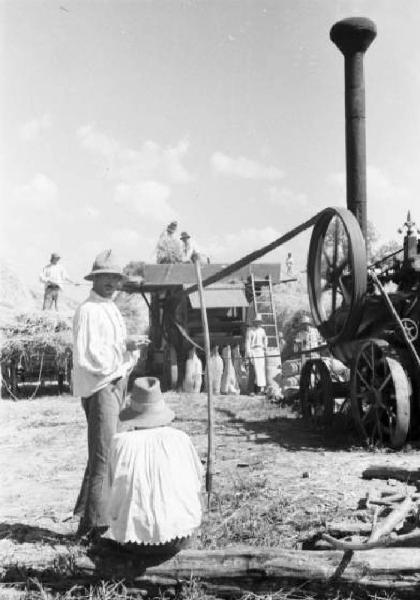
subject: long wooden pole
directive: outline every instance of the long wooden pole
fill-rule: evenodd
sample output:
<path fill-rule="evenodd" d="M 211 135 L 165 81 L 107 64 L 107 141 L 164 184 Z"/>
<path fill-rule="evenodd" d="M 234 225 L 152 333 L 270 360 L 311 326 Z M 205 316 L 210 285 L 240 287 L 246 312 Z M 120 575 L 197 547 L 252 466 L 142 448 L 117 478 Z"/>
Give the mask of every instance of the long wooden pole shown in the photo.
<path fill-rule="evenodd" d="M 207 459 L 206 482 L 206 489 L 207 493 L 208 507 L 210 506 L 210 499 L 212 488 L 212 483 L 214 468 L 214 415 L 212 389 L 210 379 L 210 340 L 207 316 L 204 293 L 201 270 L 199 259 L 198 255 L 194 254 L 193 261 L 195 266 L 200 304 L 202 324 L 204 336 L 204 344 L 206 363 L 206 383 L 208 399 L 208 446 Z"/>

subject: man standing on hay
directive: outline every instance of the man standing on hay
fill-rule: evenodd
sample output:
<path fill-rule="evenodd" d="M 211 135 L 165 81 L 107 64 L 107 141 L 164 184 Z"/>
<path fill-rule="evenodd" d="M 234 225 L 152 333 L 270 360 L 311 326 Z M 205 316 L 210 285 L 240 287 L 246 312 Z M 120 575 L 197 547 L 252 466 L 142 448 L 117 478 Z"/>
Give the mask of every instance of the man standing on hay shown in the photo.
<path fill-rule="evenodd" d="M 50 259 L 50 263 L 44 267 L 40 275 L 40 281 L 45 285 L 44 293 L 43 310 L 50 310 L 53 308 L 58 312 L 58 297 L 64 283 L 68 282 L 74 285 L 79 285 L 70 279 L 64 267 L 59 262 L 61 257 L 57 253 L 52 253 Z"/>
<path fill-rule="evenodd" d="M 126 327 L 119 309 L 113 301 L 113 296 L 125 277 L 111 250 L 106 250 L 96 257 L 91 271 L 84 279 L 94 282 L 89 296 L 77 309 L 74 317 L 73 328 L 74 343 L 73 348 L 73 387 L 75 396 L 80 396 L 87 420 L 88 432 L 88 462 L 81 488 L 74 511 L 75 515 L 80 517 L 78 535 L 93 539 L 107 529 L 108 523 L 106 507 L 107 499 L 107 477 L 108 455 L 112 438 L 116 431 L 120 411 L 124 408 L 125 394 L 128 376 L 139 357 L 138 348 L 147 341 L 141 336 L 127 338 Z"/>

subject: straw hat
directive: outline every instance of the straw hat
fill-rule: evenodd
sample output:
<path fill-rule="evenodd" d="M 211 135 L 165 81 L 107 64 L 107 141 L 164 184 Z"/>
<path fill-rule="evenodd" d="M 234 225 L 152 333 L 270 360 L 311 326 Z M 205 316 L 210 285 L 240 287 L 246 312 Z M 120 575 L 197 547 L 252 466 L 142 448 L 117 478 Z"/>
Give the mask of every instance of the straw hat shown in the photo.
<path fill-rule="evenodd" d="M 122 268 L 115 257 L 111 249 L 109 249 L 104 251 L 97 255 L 94 262 L 90 273 L 84 277 L 85 280 L 92 281 L 95 275 L 107 273 L 118 275 L 123 278 L 126 277 L 123 272 Z"/>
<path fill-rule="evenodd" d="M 55 259 L 57 259 L 57 260 L 61 258 L 60 255 L 54 252 L 51 254 L 50 261 L 51 261 Z"/>
<path fill-rule="evenodd" d="M 190 239 L 191 236 L 186 232 L 185 231 L 181 233 L 180 238 L 181 240 L 186 239 Z"/>
<path fill-rule="evenodd" d="M 255 323 L 262 323 L 263 321 L 262 316 L 260 314 L 256 314 L 253 321 Z"/>
<path fill-rule="evenodd" d="M 135 429 L 140 429 L 153 428 L 168 425 L 175 417 L 174 412 L 168 408 L 164 400 L 160 387 L 159 379 L 152 377 L 142 377 L 135 379 L 131 395 L 131 404 L 121 412 L 119 416 L 120 420 L 119 431 L 129 431 Z"/>

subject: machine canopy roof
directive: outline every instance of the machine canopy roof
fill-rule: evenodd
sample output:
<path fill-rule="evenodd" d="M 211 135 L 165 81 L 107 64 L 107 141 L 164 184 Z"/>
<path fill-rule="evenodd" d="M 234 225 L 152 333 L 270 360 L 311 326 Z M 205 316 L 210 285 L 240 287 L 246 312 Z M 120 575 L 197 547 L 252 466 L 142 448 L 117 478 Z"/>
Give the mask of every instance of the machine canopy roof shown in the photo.
<path fill-rule="evenodd" d="M 230 285 L 226 284 L 222 285 L 216 286 L 210 285 L 204 289 L 204 299 L 206 308 L 218 308 L 241 307 L 248 307 L 249 303 L 246 298 L 244 285 Z M 190 302 L 193 309 L 200 309 L 200 300 L 198 291 L 190 293 L 189 296 Z"/>
<path fill-rule="evenodd" d="M 189 263 L 187 264 L 177 263 L 179 264 L 145 264 L 143 278 L 138 284 L 141 291 L 149 292 L 158 291 L 170 287 L 188 287 L 196 283 L 196 274 L 194 265 Z M 221 282 L 245 282 L 252 273 L 256 279 L 264 279 L 270 275 L 273 284 L 279 283 L 281 269 L 279 263 L 252 263 L 234 272 Z M 217 273 L 227 266 L 227 264 L 203 264 L 201 268 L 203 280 Z M 133 277 L 132 286 L 135 285 L 135 277 Z"/>

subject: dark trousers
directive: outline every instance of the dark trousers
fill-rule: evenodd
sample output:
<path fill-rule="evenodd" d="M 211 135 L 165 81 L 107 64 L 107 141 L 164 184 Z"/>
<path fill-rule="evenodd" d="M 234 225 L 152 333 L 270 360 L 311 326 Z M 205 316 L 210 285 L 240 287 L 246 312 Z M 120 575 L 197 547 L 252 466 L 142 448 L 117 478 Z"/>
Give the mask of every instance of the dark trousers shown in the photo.
<path fill-rule="evenodd" d="M 81 517 L 79 533 L 83 535 L 93 528 L 101 528 L 109 526 L 106 508 L 108 497 L 108 457 L 112 439 L 117 430 L 119 414 L 124 407 L 127 378 L 122 378 L 109 384 L 88 398 L 82 398 L 82 405 L 86 415 L 88 432 L 88 460 L 79 494 L 74 510 L 74 514 Z"/>
<path fill-rule="evenodd" d="M 57 312 L 58 310 L 58 299 L 60 288 L 59 286 L 50 285 L 45 288 L 43 306 L 43 310 L 50 310 L 54 307 Z"/>

